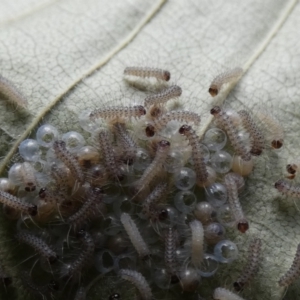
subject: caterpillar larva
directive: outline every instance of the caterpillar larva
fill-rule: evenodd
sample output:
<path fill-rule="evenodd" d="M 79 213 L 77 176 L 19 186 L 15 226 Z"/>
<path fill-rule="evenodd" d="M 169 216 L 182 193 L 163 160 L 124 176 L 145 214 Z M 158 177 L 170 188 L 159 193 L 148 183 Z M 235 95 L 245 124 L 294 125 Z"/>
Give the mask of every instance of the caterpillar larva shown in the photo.
<path fill-rule="evenodd" d="M 27 213 L 32 216 L 38 215 L 37 214 L 37 206 L 23 201 L 21 199 L 14 196 L 8 193 L 1 191 L 0 192 L 0 202 L 14 209 L 18 210 L 22 212 Z"/>
<path fill-rule="evenodd" d="M 55 188 L 56 186 L 57 190 L 63 194 L 64 194 L 67 192 L 68 188 L 70 185 L 70 172 L 68 168 L 64 166 L 62 167 L 58 167 L 54 165 L 51 168 L 51 173 L 50 171 L 51 176 L 55 183 Z"/>
<path fill-rule="evenodd" d="M 249 132 L 251 140 L 252 140 L 250 153 L 253 155 L 260 155 L 264 149 L 265 141 L 264 137 L 261 131 L 256 124 L 249 113 L 245 110 L 240 110 L 242 111 L 238 111 L 238 113 L 241 118 L 242 123 L 246 130 Z"/>
<path fill-rule="evenodd" d="M 149 257 L 150 253 L 150 251 L 148 247 L 140 233 L 136 225 L 130 216 L 126 213 L 122 213 L 120 219 L 121 222 L 125 229 L 125 230 L 129 237 L 134 247 L 138 253 L 140 257 L 140 258 L 145 259 Z"/>
<path fill-rule="evenodd" d="M 165 262 L 166 268 L 171 277 L 171 283 L 177 283 L 179 279 L 177 274 L 178 272 L 178 264 L 176 254 L 176 244 L 177 232 L 171 227 L 169 227 L 167 232 L 165 236 Z"/>
<path fill-rule="evenodd" d="M 168 123 L 169 122 L 174 120 L 176 121 L 188 123 L 186 122 L 193 122 L 195 125 L 199 125 L 201 119 L 199 115 L 193 112 L 187 111 L 171 111 L 165 114 L 164 114 L 159 118 L 154 120 L 147 126 L 145 130 L 148 137 L 150 137 L 154 136 L 155 132 L 160 130 L 165 127 Z"/>
<path fill-rule="evenodd" d="M 149 285 L 146 280 L 142 274 L 136 271 L 127 269 L 122 269 L 119 272 L 119 276 L 120 274 L 121 278 L 130 282 L 139 290 L 141 297 L 144 300 L 151 300 L 152 298 L 152 294 L 151 289 Z"/>
<path fill-rule="evenodd" d="M 247 220 L 244 215 L 239 199 L 238 194 L 238 190 L 239 184 L 243 178 L 239 175 L 234 173 L 227 173 L 224 178 L 224 183 L 227 189 L 229 206 L 232 213 L 234 217 L 237 227 L 237 228 L 241 233 L 245 233 L 249 228 L 249 224 Z"/>
<path fill-rule="evenodd" d="M 0 94 L 4 96 L 10 101 L 20 107 L 25 108 L 27 107 L 28 103 L 26 98 L 21 93 L 14 85 L 12 82 L 0 75 Z"/>
<path fill-rule="evenodd" d="M 281 193 L 294 198 L 300 198 L 300 186 L 293 186 L 288 182 L 284 180 L 280 179 L 275 184 L 275 188 Z"/>
<path fill-rule="evenodd" d="M 84 181 L 84 174 L 78 162 L 75 158 L 66 148 L 66 144 L 63 140 L 58 140 L 53 143 L 53 147 L 55 154 L 69 169 L 71 173 L 74 177 L 77 180 L 81 183 L 85 182 Z"/>
<path fill-rule="evenodd" d="M 147 113 L 144 107 L 140 105 L 129 107 L 131 106 L 119 106 L 104 108 L 96 109 L 89 114 L 90 119 L 94 120 L 98 118 L 108 119 L 127 118 L 139 118 Z"/>
<path fill-rule="evenodd" d="M 208 91 L 212 97 L 215 97 L 219 93 L 221 89 L 224 84 L 233 82 L 239 79 L 243 72 L 243 69 L 239 67 L 237 67 L 221 73 L 214 78 L 210 86 Z"/>
<path fill-rule="evenodd" d="M 249 246 L 248 255 L 248 261 L 242 273 L 239 277 L 234 283 L 233 285 L 236 291 L 241 291 L 244 287 L 245 285 L 249 283 L 258 271 L 260 258 L 261 247 L 262 241 L 258 238 L 254 238 L 256 239 L 252 240 Z"/>
<path fill-rule="evenodd" d="M 300 244 L 298 244 L 297 249 L 292 265 L 285 275 L 282 276 L 278 282 L 280 286 L 284 286 L 284 287 L 288 286 L 297 279 L 300 275 Z"/>
<path fill-rule="evenodd" d="M 196 133 L 192 128 L 193 127 L 186 125 L 184 125 L 180 127 L 179 132 L 180 134 L 184 135 L 189 142 L 189 144 L 192 148 L 192 158 L 196 175 L 197 180 L 197 184 L 201 186 L 205 186 L 214 182 L 216 175 L 213 169 L 207 167 L 205 162 L 204 155 L 201 144 L 200 145 L 200 140 Z"/>
<path fill-rule="evenodd" d="M 167 102 L 168 100 L 181 96 L 182 92 L 182 90 L 179 86 L 175 85 L 173 85 L 169 87 L 156 94 L 150 95 L 147 97 L 145 99 L 144 103 L 145 107 L 148 107 L 152 105 L 163 104 Z"/>
<path fill-rule="evenodd" d="M 124 71 L 124 75 L 127 75 L 140 77 L 144 78 L 153 77 L 157 79 L 165 81 L 169 81 L 171 77 L 171 75 L 169 71 L 161 69 L 156 68 L 144 67 L 126 67 Z"/>
<path fill-rule="evenodd" d="M 239 296 L 224 288 L 220 288 L 220 287 L 215 289 L 213 295 L 213 299 L 218 300 L 244 300 L 243 298 Z"/>
<path fill-rule="evenodd" d="M 201 222 L 197 220 L 192 220 L 189 224 L 192 234 L 192 243 L 191 260 L 192 264 L 197 268 L 200 268 L 201 264 L 203 260 L 204 248 L 204 232 L 203 227 Z"/>
<path fill-rule="evenodd" d="M 47 243 L 40 238 L 27 231 L 21 231 L 15 235 L 16 239 L 20 242 L 24 243 L 35 249 L 35 250 L 40 256 L 49 261 L 50 264 L 54 263 L 58 260 L 58 255 L 51 249 Z"/>

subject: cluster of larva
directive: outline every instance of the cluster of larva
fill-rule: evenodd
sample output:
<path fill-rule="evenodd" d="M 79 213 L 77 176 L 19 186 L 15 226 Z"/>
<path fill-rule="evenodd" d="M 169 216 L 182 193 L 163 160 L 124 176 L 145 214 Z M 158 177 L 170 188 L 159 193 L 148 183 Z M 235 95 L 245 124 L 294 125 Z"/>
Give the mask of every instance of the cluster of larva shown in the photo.
<path fill-rule="evenodd" d="M 238 258 L 238 246 L 226 237 L 226 228 L 234 228 L 237 233 L 246 233 L 250 225 L 240 203 L 246 177 L 253 171 L 256 158 L 268 149 L 279 149 L 283 144 L 283 132 L 275 119 L 266 115 L 253 116 L 246 110 L 236 111 L 216 106 L 209 112 L 214 116 L 217 127 L 212 126 L 201 139 L 197 133 L 201 117 L 194 112 L 183 110 L 170 110 L 168 105 L 173 99 L 181 96 L 182 89 L 174 84 L 151 95 L 147 95 L 143 105 L 102 107 L 83 113 L 79 116 L 79 123 L 89 138 L 85 139 L 78 131 L 61 134 L 53 125 L 45 124 L 38 128 L 35 139 L 24 140 L 19 147 L 21 161 L 11 166 L 7 178 L 0 179 L 0 201 L 8 218 L 17 221 L 15 239 L 35 251 L 39 258 L 32 267 L 32 260 L 24 257 L 27 261 L 20 264 L 20 278 L 26 288 L 34 295 L 72 299 L 88 299 L 92 289 L 103 300 L 103 289 L 91 288 L 107 276 L 115 276 L 109 299 L 126 299 L 135 295 L 140 299 L 161 299 L 167 290 L 175 296 L 178 291 L 184 291 L 186 300 L 192 298 L 203 280 L 209 280 L 218 270 L 218 265 L 231 263 Z M 260 260 L 261 240 L 257 238 L 250 242 L 248 262 L 243 272 L 231 286 L 240 293 L 247 286 L 258 270 Z M 171 76 L 169 71 L 151 68 L 130 67 L 124 70 L 125 78 L 138 76 L 147 81 L 150 76 L 159 81 L 169 81 Z M 209 92 L 215 96 L 224 84 L 241 75 L 241 69 L 235 69 L 215 78 Z M 224 288 L 217 288 L 213 295 L 214 299 L 242 299 Z M 124 289 L 124 281 L 129 285 L 134 289 Z M 2 277 L 8 283 L 9 274 Z"/>

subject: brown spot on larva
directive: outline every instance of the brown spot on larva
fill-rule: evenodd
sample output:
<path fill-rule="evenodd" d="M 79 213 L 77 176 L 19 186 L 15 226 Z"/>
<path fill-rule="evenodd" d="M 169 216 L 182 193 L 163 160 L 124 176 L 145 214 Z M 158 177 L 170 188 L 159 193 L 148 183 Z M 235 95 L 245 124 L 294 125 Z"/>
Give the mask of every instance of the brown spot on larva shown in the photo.
<path fill-rule="evenodd" d="M 191 130 L 191 126 L 185 125 L 184 125 L 180 127 L 179 132 L 181 134 L 185 134 L 185 133 L 190 131 Z"/>
<path fill-rule="evenodd" d="M 145 130 L 146 136 L 149 137 L 153 137 L 155 134 L 155 130 L 154 126 L 150 125 L 148 125 Z"/>
<path fill-rule="evenodd" d="M 163 77 L 165 81 L 169 81 L 171 77 L 171 75 L 169 71 L 164 71 Z"/>
<path fill-rule="evenodd" d="M 288 164 L 286 167 L 287 172 L 290 174 L 295 174 L 296 172 L 297 166 L 293 164 Z"/>
<path fill-rule="evenodd" d="M 242 233 L 245 233 L 249 228 L 249 223 L 245 220 L 243 221 L 239 221 L 238 226 L 237 225 L 238 230 Z"/>
<path fill-rule="evenodd" d="M 43 199 L 46 197 L 46 193 L 47 189 L 45 188 L 41 188 L 39 192 L 39 196 L 42 200 Z"/>
<path fill-rule="evenodd" d="M 10 285 L 12 282 L 12 278 L 10 277 L 6 277 L 2 279 L 3 282 L 6 287 Z"/>
<path fill-rule="evenodd" d="M 271 143 L 272 147 L 275 149 L 280 149 L 283 145 L 283 141 L 281 140 L 273 140 Z"/>
<path fill-rule="evenodd" d="M 168 211 L 166 209 L 162 209 L 159 213 L 158 215 L 158 219 L 161 221 L 166 220 L 168 217 Z"/>
<path fill-rule="evenodd" d="M 30 188 L 29 187 L 25 187 L 25 191 L 30 192 Z"/>
<path fill-rule="evenodd" d="M 162 109 L 158 107 L 154 106 L 153 106 L 150 111 L 150 113 L 151 117 L 155 118 L 159 117 L 162 113 Z"/>
<path fill-rule="evenodd" d="M 33 207 L 28 208 L 28 213 L 32 216 L 36 216 L 37 214 L 37 206 L 35 205 L 31 206 Z"/>
<path fill-rule="evenodd" d="M 262 151 L 261 149 L 251 149 L 250 152 L 251 154 L 257 156 L 261 155 Z"/>
<path fill-rule="evenodd" d="M 296 175 L 294 174 L 290 175 L 288 175 L 285 177 L 291 180 L 294 179 Z"/>
<path fill-rule="evenodd" d="M 212 108 L 210 112 L 212 115 L 216 115 L 220 113 L 221 112 L 221 108 L 218 106 L 216 106 Z"/>
<path fill-rule="evenodd" d="M 211 86 L 208 91 L 212 97 L 214 97 L 218 95 L 218 88 L 214 86 Z"/>
<path fill-rule="evenodd" d="M 145 115 L 146 113 L 146 108 L 145 110 L 144 106 L 140 105 L 135 107 L 138 109 L 140 115 Z"/>

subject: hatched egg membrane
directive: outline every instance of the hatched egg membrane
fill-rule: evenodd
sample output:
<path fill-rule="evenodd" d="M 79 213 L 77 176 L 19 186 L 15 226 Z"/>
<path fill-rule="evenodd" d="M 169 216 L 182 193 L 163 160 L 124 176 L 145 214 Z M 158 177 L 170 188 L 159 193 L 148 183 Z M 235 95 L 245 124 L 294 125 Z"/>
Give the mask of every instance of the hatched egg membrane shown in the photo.
<path fill-rule="evenodd" d="M 54 262 L 46 261 L 25 244 L 24 251 L 18 251 L 19 264 L 10 275 L 4 275 L 15 283 L 15 287 L 22 281 L 29 295 L 38 295 L 56 299 L 75 299 L 76 295 L 82 299 L 148 299 L 150 291 L 153 299 L 193 299 L 212 296 L 219 270 L 224 270 L 238 258 L 238 245 L 229 239 L 240 234 L 229 206 L 227 191 L 222 178 L 232 170 L 234 151 L 224 130 L 213 123 L 202 138 L 192 139 L 197 145 L 189 145 L 188 140 L 180 132 L 181 126 L 187 124 L 197 133 L 202 125 L 181 121 L 171 120 L 163 128 L 150 134 L 148 126 L 168 111 L 166 104 L 160 104 L 154 117 L 148 113 L 155 110 L 149 106 L 141 116 L 128 118 L 116 115 L 109 119 L 89 118 L 91 111 L 85 111 L 79 115 L 79 123 L 85 132 L 60 132 L 50 124 L 44 124 L 38 128 L 36 135 L 20 143 L 18 164 L 25 164 L 26 168 L 11 166 L 8 178 L 0 179 L 0 190 L 37 207 L 37 215 L 27 214 L 7 205 L 2 207 L 14 234 L 25 229 L 42 239 L 56 252 L 58 259 Z M 198 148 L 206 167 L 215 172 L 214 181 L 207 184 L 197 181 L 193 158 L 192 148 Z M 203 240 L 193 241 L 190 223 L 194 220 L 201 221 L 203 232 L 193 236 L 203 236 Z M 27 272 L 37 288 L 26 286 L 19 276 L 23 272 Z M 193 265 L 191 257 L 198 248 L 201 255 L 202 264 Z M 126 281 L 121 276 L 125 271 L 137 276 Z M 128 214 L 127 228 L 122 224 L 121 217 Z M 249 139 L 245 131 L 240 133 L 246 145 Z M 138 247 L 146 247 L 145 255 L 139 255 Z M 99 134 L 107 136 L 104 142 L 100 146 Z M 158 184 L 164 185 L 165 191 L 157 191 Z M 168 233 L 171 229 L 174 234 L 170 239 Z M 7 294 L 11 293 L 11 288 L 7 285 Z M 140 181 L 147 176 L 146 184 Z M 55 148 L 59 141 L 59 151 Z"/>

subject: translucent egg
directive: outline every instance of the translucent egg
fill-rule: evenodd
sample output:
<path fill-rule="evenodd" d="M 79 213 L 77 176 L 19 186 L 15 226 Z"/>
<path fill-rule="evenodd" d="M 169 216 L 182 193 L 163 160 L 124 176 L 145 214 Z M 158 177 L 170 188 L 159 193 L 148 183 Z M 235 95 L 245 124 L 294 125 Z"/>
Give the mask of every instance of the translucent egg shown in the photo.
<path fill-rule="evenodd" d="M 114 266 L 115 258 L 114 254 L 108 250 L 104 250 L 99 252 L 95 255 L 95 267 L 101 274 L 105 274 L 113 270 Z"/>
<path fill-rule="evenodd" d="M 136 266 L 136 262 L 135 257 L 129 254 L 122 254 L 118 256 L 117 256 L 114 262 L 114 268 L 115 272 L 117 272 L 121 269 L 132 269 L 134 270 Z"/>
<path fill-rule="evenodd" d="M 53 126 L 49 124 L 45 124 L 38 128 L 36 135 L 36 139 L 38 144 L 44 147 L 48 148 L 52 146 L 53 142 L 59 138 L 59 133 L 57 129 Z"/>
<path fill-rule="evenodd" d="M 81 112 L 78 117 L 79 119 L 79 124 L 81 127 L 83 129 L 88 132 L 92 133 L 98 130 L 99 130 L 99 124 L 91 120 L 89 116 L 90 116 L 91 110 L 85 110 Z"/>
<path fill-rule="evenodd" d="M 214 254 L 217 260 L 222 263 L 230 263 L 237 259 L 238 255 L 238 250 L 236 244 L 229 240 L 223 240 L 216 244 L 214 248 Z"/>
<path fill-rule="evenodd" d="M 218 151 L 222 149 L 223 149 L 227 142 L 227 137 L 224 131 L 218 128 L 210 128 L 205 134 L 203 142 L 207 146 L 209 150 L 214 151 Z"/>
<path fill-rule="evenodd" d="M 210 152 L 208 148 L 205 144 L 201 144 L 201 148 L 203 155 L 203 157 L 206 164 L 210 159 Z"/>
<path fill-rule="evenodd" d="M 125 212 L 131 214 L 133 213 L 134 209 L 133 203 L 131 202 L 129 197 L 125 196 L 121 197 L 120 197 L 115 201 L 114 201 L 113 205 L 113 209 L 116 216 L 120 216 L 121 214 L 121 213 Z"/>
<path fill-rule="evenodd" d="M 205 190 L 206 196 L 206 200 L 213 205 L 213 206 L 218 207 L 226 203 L 227 199 L 227 190 L 225 186 L 220 183 L 213 183 L 212 185 L 208 186 Z"/>
<path fill-rule="evenodd" d="M 218 151 L 212 156 L 210 161 L 212 166 L 217 173 L 225 174 L 226 173 L 231 169 L 232 165 L 232 157 L 228 152 L 224 151 Z"/>
<path fill-rule="evenodd" d="M 220 223 L 215 223 L 217 222 L 209 224 L 205 227 L 204 232 L 205 239 L 207 243 L 208 244 L 213 245 L 219 242 L 220 241 L 225 239 L 226 230 L 225 229 Z"/>
<path fill-rule="evenodd" d="M 164 163 L 164 168 L 167 172 L 172 173 L 178 172 L 178 169 L 182 167 L 184 163 L 184 161 L 182 155 L 180 151 L 172 150 L 169 154 L 165 162 Z"/>
<path fill-rule="evenodd" d="M 189 213 L 193 211 L 196 205 L 197 198 L 196 198 L 195 194 L 190 191 L 182 191 L 178 193 L 177 193 L 174 198 L 174 204 L 178 211 L 185 213 Z"/>
<path fill-rule="evenodd" d="M 62 135 L 62 140 L 66 143 L 66 147 L 71 153 L 75 153 L 76 152 L 86 144 L 85 140 L 81 134 L 77 132 L 73 131 L 71 131 Z"/>
<path fill-rule="evenodd" d="M 76 156 L 80 165 L 85 168 L 88 168 L 98 163 L 100 158 L 100 155 L 97 149 L 91 146 L 84 146 L 77 151 L 79 152 L 76 152 Z"/>
<path fill-rule="evenodd" d="M 236 173 L 242 176 L 247 176 L 252 173 L 252 171 L 254 167 L 254 162 L 252 158 L 248 161 L 245 161 L 238 156 L 234 156 L 232 163 L 232 170 Z"/>
<path fill-rule="evenodd" d="M 15 187 L 12 183 L 8 178 L 0 178 L 0 190 L 6 192 L 12 193 L 15 189 Z"/>
<path fill-rule="evenodd" d="M 203 260 L 201 266 L 199 270 L 199 274 L 203 277 L 210 277 L 214 275 L 217 271 L 219 264 L 217 259 L 214 255 L 208 254 L 204 254 Z"/>
<path fill-rule="evenodd" d="M 148 167 L 151 162 L 151 159 L 149 154 L 148 151 L 145 150 L 141 148 L 140 147 L 137 151 L 136 156 L 135 163 L 134 161 L 133 168 L 136 170 L 140 171 L 144 170 Z"/>
<path fill-rule="evenodd" d="M 195 185 L 196 181 L 196 175 L 195 171 L 189 168 L 184 167 L 184 168 L 179 169 L 175 174 L 174 172 L 174 182 L 176 187 L 180 190 L 184 191 L 189 190 Z"/>
<path fill-rule="evenodd" d="M 180 272 L 179 276 L 180 280 L 180 284 L 183 291 L 192 292 L 194 292 L 198 287 L 201 281 L 201 278 L 199 274 L 195 269 L 191 268 L 187 268 Z"/>
<path fill-rule="evenodd" d="M 127 249 L 129 245 L 129 244 L 124 235 L 125 234 L 119 233 L 115 235 L 110 237 L 109 236 L 106 247 L 116 255 L 119 255 L 125 252 Z"/>
<path fill-rule="evenodd" d="M 40 146 L 36 140 L 32 139 L 27 139 L 23 141 L 22 141 L 20 145 L 19 146 L 19 153 L 23 159 L 27 161 L 31 161 L 36 162 L 40 157 Z"/>
<path fill-rule="evenodd" d="M 214 222 L 216 220 L 217 212 L 215 209 L 209 202 L 204 201 L 197 204 L 194 211 L 195 217 L 204 225 Z"/>
<path fill-rule="evenodd" d="M 153 274 L 153 280 L 156 285 L 161 289 L 162 289 L 166 290 L 170 288 L 170 277 L 169 273 L 166 269 L 160 268 L 155 270 Z"/>

